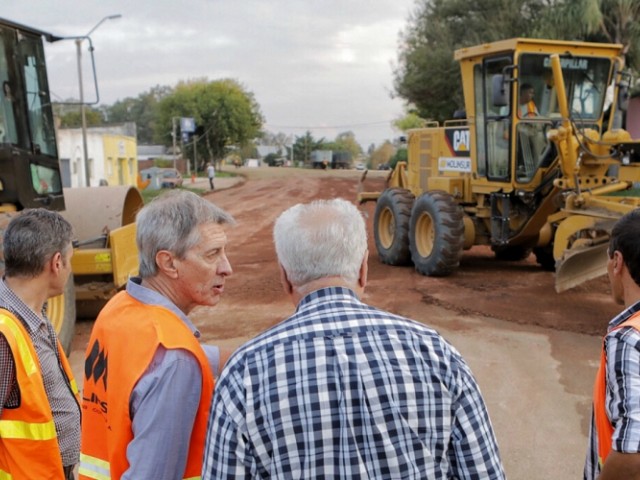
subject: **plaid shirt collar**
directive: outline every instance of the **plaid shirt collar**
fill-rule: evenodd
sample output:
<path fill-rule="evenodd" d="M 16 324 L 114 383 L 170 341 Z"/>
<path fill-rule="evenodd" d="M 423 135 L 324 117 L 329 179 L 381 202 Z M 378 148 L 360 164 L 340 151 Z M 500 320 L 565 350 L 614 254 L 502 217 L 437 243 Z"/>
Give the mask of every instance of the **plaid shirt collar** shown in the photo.
<path fill-rule="evenodd" d="M 640 300 L 630 306 L 624 310 L 610 321 L 608 327 L 608 331 L 610 331 L 618 326 L 622 323 L 629 319 L 632 315 L 639 311 L 640 311 Z"/>
<path fill-rule="evenodd" d="M 0 282 L 0 307 L 5 309 L 17 316 L 28 330 L 30 334 L 37 332 L 43 325 L 47 326 L 46 317 L 46 310 L 47 304 L 45 304 L 41 313 L 41 317 L 36 314 L 32 309 L 28 307 L 16 293 L 11 290 L 5 282 L 4 276 Z"/>

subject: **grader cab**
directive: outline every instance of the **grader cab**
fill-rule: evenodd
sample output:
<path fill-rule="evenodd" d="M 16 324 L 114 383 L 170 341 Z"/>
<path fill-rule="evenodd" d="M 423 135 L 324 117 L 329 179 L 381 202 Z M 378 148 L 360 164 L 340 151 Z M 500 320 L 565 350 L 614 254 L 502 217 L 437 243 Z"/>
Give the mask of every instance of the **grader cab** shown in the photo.
<path fill-rule="evenodd" d="M 517 38 L 458 50 L 454 55 L 461 65 L 466 119 L 446 121 L 442 126 L 433 121 L 424 128 L 412 130 L 408 136 L 408 162 L 400 162 L 390 174 L 384 192 L 359 192 L 358 202 L 375 201 L 374 236 L 380 260 L 391 265 L 414 264 L 417 271 L 425 275 L 443 276 L 452 273 L 458 266 L 462 251 L 476 245 L 490 245 L 497 258 L 519 261 L 533 252 L 542 268 L 556 271 L 556 291 L 563 291 L 606 272 L 606 251 L 611 227 L 620 216 L 640 205 L 640 199 L 624 193 L 640 182 L 640 144 L 620 128 L 630 78 L 623 72 L 622 45 Z"/>
<path fill-rule="evenodd" d="M 55 41 L 60 39 L 47 33 L 0 18 L 0 158 L 0 239 L 5 227 L 16 212 L 26 208 L 45 208 L 61 212 L 73 226 L 76 237 L 72 267 L 73 274 L 63 294 L 47 301 L 47 314 L 59 335 L 62 345 L 68 350 L 72 339 L 76 317 L 76 303 L 86 313 L 91 314 L 126 283 L 128 276 L 138 272 L 137 248 L 135 242 L 135 215 L 144 203 L 138 190 L 129 186 L 109 187 L 65 188 L 58 157 L 54 121 L 47 76 L 43 40 Z M 0 247 L 0 275 L 4 272 L 3 255 Z"/>

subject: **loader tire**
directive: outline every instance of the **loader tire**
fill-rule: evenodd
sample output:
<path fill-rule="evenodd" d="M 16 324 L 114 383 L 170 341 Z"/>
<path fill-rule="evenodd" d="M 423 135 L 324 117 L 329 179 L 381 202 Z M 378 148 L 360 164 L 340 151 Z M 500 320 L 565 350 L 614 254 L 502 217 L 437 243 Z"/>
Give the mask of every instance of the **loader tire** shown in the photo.
<path fill-rule="evenodd" d="M 450 274 L 458 267 L 464 244 L 464 231 L 463 212 L 451 195 L 443 191 L 432 191 L 423 194 L 416 199 L 412 210 L 409 235 L 411 256 L 416 269 L 421 274 L 431 276 L 445 276 Z"/>
<path fill-rule="evenodd" d="M 509 246 L 501 246 L 499 247 L 495 246 L 491 248 L 495 252 L 496 259 L 506 261 L 520 261 L 528 258 L 532 251 L 531 248 L 520 245 L 513 245 Z"/>
<path fill-rule="evenodd" d="M 410 264 L 411 258 L 408 239 L 412 205 L 415 197 L 409 190 L 397 188 L 390 188 L 385 190 L 377 200 L 374 218 L 374 236 L 376 248 L 380 259 L 383 263 L 396 266 Z"/>

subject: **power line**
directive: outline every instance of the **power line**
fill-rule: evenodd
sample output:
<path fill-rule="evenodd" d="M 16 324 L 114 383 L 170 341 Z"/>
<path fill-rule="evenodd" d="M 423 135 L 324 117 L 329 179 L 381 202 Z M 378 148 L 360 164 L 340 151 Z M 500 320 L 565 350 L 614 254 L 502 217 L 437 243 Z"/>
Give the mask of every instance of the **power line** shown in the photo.
<path fill-rule="evenodd" d="M 339 129 L 348 128 L 363 127 L 381 125 L 390 125 L 394 120 L 387 120 L 385 121 L 381 121 L 365 123 L 356 124 L 334 125 L 329 126 L 325 125 L 321 126 L 296 126 L 276 125 L 267 123 L 264 125 L 270 128 L 295 129 L 305 130 L 328 129 Z"/>

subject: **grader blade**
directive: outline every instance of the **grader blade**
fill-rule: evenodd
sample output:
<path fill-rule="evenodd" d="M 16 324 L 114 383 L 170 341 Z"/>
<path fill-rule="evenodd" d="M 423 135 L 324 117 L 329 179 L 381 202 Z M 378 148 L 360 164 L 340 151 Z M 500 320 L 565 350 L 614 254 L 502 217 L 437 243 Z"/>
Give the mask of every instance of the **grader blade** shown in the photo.
<path fill-rule="evenodd" d="M 555 284 L 556 292 L 560 293 L 590 280 L 606 274 L 607 272 L 607 243 L 603 243 L 598 245 L 578 248 L 573 251 L 570 250 L 565 257 L 558 261 L 556 265 Z"/>

